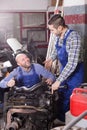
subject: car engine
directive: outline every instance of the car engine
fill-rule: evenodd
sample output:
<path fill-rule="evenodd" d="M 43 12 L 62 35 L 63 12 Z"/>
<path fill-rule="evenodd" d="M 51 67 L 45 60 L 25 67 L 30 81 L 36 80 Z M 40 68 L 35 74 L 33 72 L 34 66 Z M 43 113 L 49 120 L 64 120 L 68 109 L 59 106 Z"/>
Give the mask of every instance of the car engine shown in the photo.
<path fill-rule="evenodd" d="M 49 87 L 46 83 L 42 82 L 35 85 L 30 88 L 25 88 L 27 87 L 23 86 L 19 88 L 16 86 L 12 88 L 7 92 L 5 93 L 4 102 L 4 116 L 6 128 L 5 130 L 48 130 L 52 127 L 52 123 L 54 116 L 54 103 L 56 99 L 57 101 L 57 97 L 55 93 L 52 95 Z"/>

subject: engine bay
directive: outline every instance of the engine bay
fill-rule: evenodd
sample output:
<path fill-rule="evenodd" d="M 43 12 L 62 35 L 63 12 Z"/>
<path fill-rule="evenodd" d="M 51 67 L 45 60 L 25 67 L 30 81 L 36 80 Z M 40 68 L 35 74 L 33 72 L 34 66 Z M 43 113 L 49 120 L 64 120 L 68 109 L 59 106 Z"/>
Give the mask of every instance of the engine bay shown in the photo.
<path fill-rule="evenodd" d="M 10 89 L 9 91 L 5 93 L 4 102 L 4 110 L 5 130 L 49 130 L 52 126 L 52 122 L 54 118 L 54 103 L 57 99 L 54 93 L 52 96 L 49 86 L 45 83 L 42 82 L 35 85 L 30 88 L 25 88 L 27 87 L 23 86 L 19 88 L 15 86 L 15 87 Z"/>

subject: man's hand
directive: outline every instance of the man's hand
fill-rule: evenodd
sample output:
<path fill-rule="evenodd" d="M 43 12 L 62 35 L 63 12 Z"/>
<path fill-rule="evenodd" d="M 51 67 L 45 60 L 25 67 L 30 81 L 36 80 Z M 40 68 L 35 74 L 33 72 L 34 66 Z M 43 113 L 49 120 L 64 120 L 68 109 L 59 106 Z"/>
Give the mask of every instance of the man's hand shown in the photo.
<path fill-rule="evenodd" d="M 48 85 L 52 85 L 53 81 L 52 79 L 48 79 L 45 81 Z"/>
<path fill-rule="evenodd" d="M 49 60 L 44 61 L 45 67 L 46 69 L 50 70 L 53 62 L 52 59 L 47 59 Z"/>
<path fill-rule="evenodd" d="M 14 78 L 10 80 L 7 84 L 8 87 L 13 87 L 15 85 L 15 81 Z"/>
<path fill-rule="evenodd" d="M 61 82 L 57 81 L 53 83 L 51 89 L 53 95 L 53 92 L 59 88 L 60 84 L 60 83 Z"/>

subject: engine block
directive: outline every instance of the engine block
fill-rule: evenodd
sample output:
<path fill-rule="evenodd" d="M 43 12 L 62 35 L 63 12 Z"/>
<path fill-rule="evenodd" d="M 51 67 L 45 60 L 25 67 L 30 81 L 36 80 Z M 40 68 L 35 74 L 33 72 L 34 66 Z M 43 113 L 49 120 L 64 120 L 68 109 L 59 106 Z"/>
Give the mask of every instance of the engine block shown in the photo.
<path fill-rule="evenodd" d="M 53 103 L 54 98 L 50 91 L 49 86 L 48 88 L 47 84 L 40 82 L 42 83 L 39 83 L 30 88 L 25 88 L 27 87 L 16 88 L 18 87 L 11 88 L 11 90 L 6 93 L 5 94 L 4 108 L 6 113 L 9 113 L 11 111 L 15 111 L 12 114 L 9 128 L 5 130 L 10 130 L 11 127 L 15 124 L 19 124 L 18 121 L 20 119 L 22 123 L 25 119 L 26 120 L 25 122 L 26 126 L 25 127 L 27 126 L 28 122 L 33 122 L 30 124 L 33 124 L 35 130 L 36 127 L 36 130 L 48 130 L 49 125 L 52 120 L 53 116 Z M 23 128 L 23 129 L 25 128 L 21 125 L 21 129 L 20 130 Z M 34 130 L 29 128 L 28 128 L 28 130 Z M 22 112 L 20 112 L 20 109 L 22 109 Z M 35 110 L 35 112 L 32 112 L 32 110 Z M 18 113 L 16 115 L 16 117 L 14 113 Z M 8 114 L 7 120 L 8 120 L 9 115 Z M 14 130 L 18 129 L 16 128 L 12 129 Z M 38 122 L 39 123 L 34 123 L 34 122 Z M 26 114 L 27 112 L 27 116 L 26 118 Z M 9 121 L 5 121 L 8 122 L 10 122 Z M 6 115 L 7 117 L 7 114 Z M 21 117 L 23 118 L 20 118 Z M 18 120 L 15 120 L 16 119 Z"/>

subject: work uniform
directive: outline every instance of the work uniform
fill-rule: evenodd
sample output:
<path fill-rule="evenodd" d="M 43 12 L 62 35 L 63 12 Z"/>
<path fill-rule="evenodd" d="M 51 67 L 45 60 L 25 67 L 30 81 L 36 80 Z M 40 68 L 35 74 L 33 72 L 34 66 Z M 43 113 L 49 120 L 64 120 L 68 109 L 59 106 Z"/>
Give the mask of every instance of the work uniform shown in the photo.
<path fill-rule="evenodd" d="M 62 45 L 63 46 L 59 45 L 60 40 L 59 37 L 55 46 L 56 47 L 56 51 L 58 59 L 61 64 L 60 75 L 57 80 L 60 81 L 61 81 L 61 85 L 59 86 L 63 85 L 67 87 L 63 88 L 59 88 L 58 90 L 58 94 L 59 96 L 58 105 L 56 111 L 57 116 L 61 121 L 65 121 L 65 113 L 69 110 L 69 106 L 70 96 L 72 94 L 72 90 L 77 87 L 79 87 L 84 80 L 84 68 L 83 61 L 79 60 L 79 57 L 80 48 L 78 44 L 79 43 L 78 41 L 79 35 L 76 35 L 78 33 L 76 33 L 72 30 L 70 30 L 68 29 L 65 34 L 64 39 L 62 41 Z M 72 40 L 71 40 L 72 38 L 72 34 L 70 33 L 74 33 L 75 35 L 75 40 L 75 41 L 77 45 L 74 45 L 74 46 L 75 48 L 71 50 L 75 50 L 73 51 L 73 55 L 72 57 L 72 52 L 70 52 L 71 53 L 71 63 L 69 60 L 68 56 L 70 56 L 70 55 L 68 50 L 70 49 L 70 44 L 74 41 Z M 73 61 L 75 60 L 75 56 L 77 56 L 76 61 Z M 68 46 L 67 49 L 68 48 L 66 51 L 66 45 L 67 47 Z M 69 35 L 71 38 L 71 39 L 69 39 Z M 69 68 L 68 65 L 68 61 L 69 63 Z M 73 45 L 71 45 L 71 49 L 72 47 Z M 67 43 L 67 39 L 68 41 L 68 43 Z M 67 45 L 66 44 L 66 43 L 69 44 Z M 78 54 L 78 55 L 76 54 L 77 52 Z M 79 49 L 77 49 L 78 47 Z M 79 50 L 79 52 L 77 51 Z M 63 77 L 64 75 L 64 79 Z M 75 63 L 76 62 L 76 65 Z"/>
<path fill-rule="evenodd" d="M 34 67 L 32 64 L 32 72 L 33 73 L 29 74 L 30 73 L 24 74 L 21 67 L 19 68 L 19 72 L 17 77 L 16 80 L 16 86 L 21 87 L 22 86 L 31 87 L 36 84 L 40 82 L 40 80 L 41 80 L 39 76 L 36 72 Z M 26 73 L 26 72 L 25 71 L 25 73 Z"/>
<path fill-rule="evenodd" d="M 55 81 L 55 77 L 52 73 L 45 69 L 42 65 L 36 63 L 32 63 L 34 64 L 31 64 L 31 67 L 29 71 L 25 71 L 22 67 L 19 66 L 12 71 L 9 75 L 10 76 L 8 76 L 2 80 L 1 79 L 0 86 L 2 88 L 6 88 L 7 86 L 8 81 L 13 78 L 15 79 L 16 83 L 16 84 L 18 87 L 25 86 L 29 88 L 30 87 L 31 87 L 36 84 L 40 82 L 41 80 L 41 76 L 47 79 L 52 79 L 52 81 Z"/>

